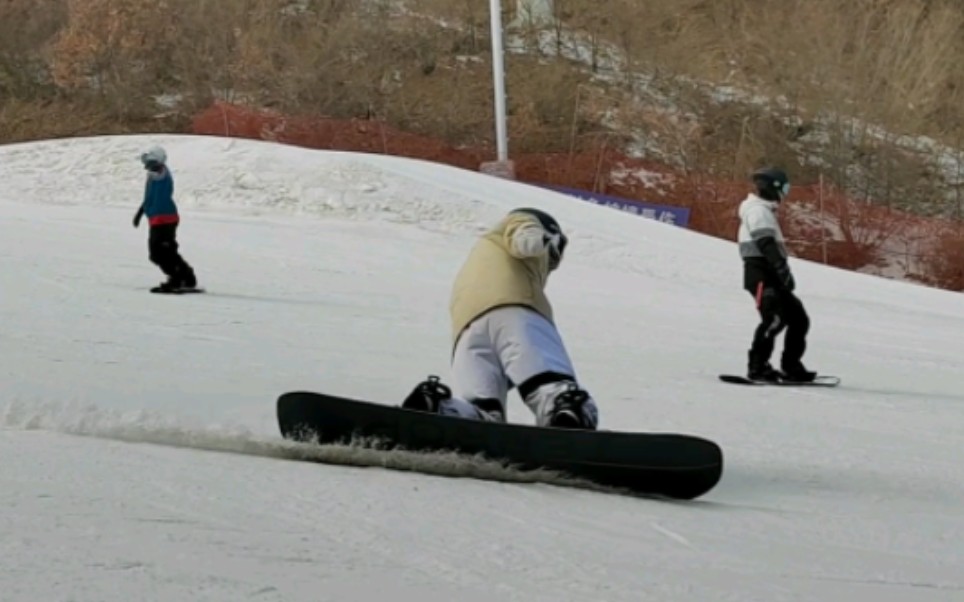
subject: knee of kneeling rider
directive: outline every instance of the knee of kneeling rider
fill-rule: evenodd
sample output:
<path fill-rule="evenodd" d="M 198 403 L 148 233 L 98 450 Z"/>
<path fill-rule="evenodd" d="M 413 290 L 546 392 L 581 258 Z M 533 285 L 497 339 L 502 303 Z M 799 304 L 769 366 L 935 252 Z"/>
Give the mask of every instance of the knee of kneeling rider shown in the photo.
<path fill-rule="evenodd" d="M 528 398 L 539 389 L 546 385 L 552 385 L 558 383 L 574 383 L 576 379 L 573 375 L 548 371 L 540 373 L 528 378 L 517 386 L 518 394 L 524 399 Z"/>
<path fill-rule="evenodd" d="M 479 398 L 470 400 L 470 403 L 493 420 L 497 421 L 504 422 L 506 418 L 506 414 L 504 404 L 501 400 L 494 398 Z"/>

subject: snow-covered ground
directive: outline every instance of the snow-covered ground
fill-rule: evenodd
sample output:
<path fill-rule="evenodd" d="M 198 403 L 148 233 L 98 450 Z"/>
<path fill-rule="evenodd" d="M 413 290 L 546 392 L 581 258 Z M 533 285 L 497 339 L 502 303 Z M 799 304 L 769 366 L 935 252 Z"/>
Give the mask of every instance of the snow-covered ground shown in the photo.
<path fill-rule="evenodd" d="M 741 372 L 755 317 L 733 244 L 537 188 L 443 166 L 390 157 L 314 151 L 251 141 L 193 137 L 117 137 L 64 140 L 0 147 L 0 595 L 3 602 L 169 600 L 761 600 L 959 600 L 964 598 L 964 358 L 964 295 L 794 261 L 797 284 L 813 320 L 807 364 L 845 379 L 838 389 L 741 388 L 717 382 L 719 372 Z M 549 284 L 562 331 L 584 382 L 599 400 L 604 429 L 690 432 L 719 441 L 727 457 L 724 477 L 717 489 L 694 503 L 658 502 L 551 484 L 449 478 L 380 468 L 378 464 L 512 480 L 530 479 L 471 460 L 382 454 L 341 447 L 314 454 L 329 464 L 290 461 L 305 450 L 279 440 L 273 402 L 282 391 L 307 388 L 394 403 L 429 372 L 448 377 L 448 286 L 475 235 L 509 209 L 523 204 L 552 210 L 572 236 L 566 263 Z M 147 260 L 145 228 L 130 225 L 144 182 L 137 154 L 157 140 L 168 148 L 183 216 L 179 242 L 209 294 L 170 298 L 146 293 L 162 276 Z M 509 419 L 532 423 L 523 405 L 513 396 Z"/>

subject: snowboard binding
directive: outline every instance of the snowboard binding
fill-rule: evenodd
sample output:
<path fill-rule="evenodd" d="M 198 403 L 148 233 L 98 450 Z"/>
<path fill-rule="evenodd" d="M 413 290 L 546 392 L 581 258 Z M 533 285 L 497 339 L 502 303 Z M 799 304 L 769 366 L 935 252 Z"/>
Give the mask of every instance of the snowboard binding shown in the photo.
<path fill-rule="evenodd" d="M 441 382 L 438 376 L 430 375 L 426 380 L 418 384 L 414 389 L 406 398 L 401 405 L 402 408 L 407 409 L 432 413 L 438 413 L 441 402 L 451 398 L 452 395 L 451 390 L 448 386 Z"/>

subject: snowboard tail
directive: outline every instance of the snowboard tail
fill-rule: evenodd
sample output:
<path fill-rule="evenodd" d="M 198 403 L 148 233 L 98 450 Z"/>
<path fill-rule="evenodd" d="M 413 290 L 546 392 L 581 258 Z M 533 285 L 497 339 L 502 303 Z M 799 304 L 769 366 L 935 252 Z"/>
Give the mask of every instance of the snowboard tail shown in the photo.
<path fill-rule="evenodd" d="M 300 441 L 316 440 L 322 444 L 350 441 L 355 436 L 380 438 L 389 446 L 414 451 L 454 451 L 506 462 L 521 470 L 548 469 L 610 487 L 630 490 L 636 493 L 680 499 L 694 499 L 710 491 L 720 480 L 723 467 L 722 449 L 714 442 L 687 434 L 572 430 L 476 420 L 432 414 L 393 406 L 312 392 L 295 391 L 282 394 L 277 401 L 277 417 L 283 438 Z"/>

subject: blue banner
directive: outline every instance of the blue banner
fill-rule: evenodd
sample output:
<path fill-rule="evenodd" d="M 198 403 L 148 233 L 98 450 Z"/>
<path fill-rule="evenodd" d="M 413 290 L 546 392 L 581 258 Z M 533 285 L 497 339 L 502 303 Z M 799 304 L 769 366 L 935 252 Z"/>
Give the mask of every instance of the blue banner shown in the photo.
<path fill-rule="evenodd" d="M 558 191 L 580 199 L 609 207 L 643 217 L 685 228 L 688 222 L 690 212 L 689 208 L 656 204 L 636 200 L 597 193 L 571 188 L 553 185 L 538 185 L 542 187 Z"/>

